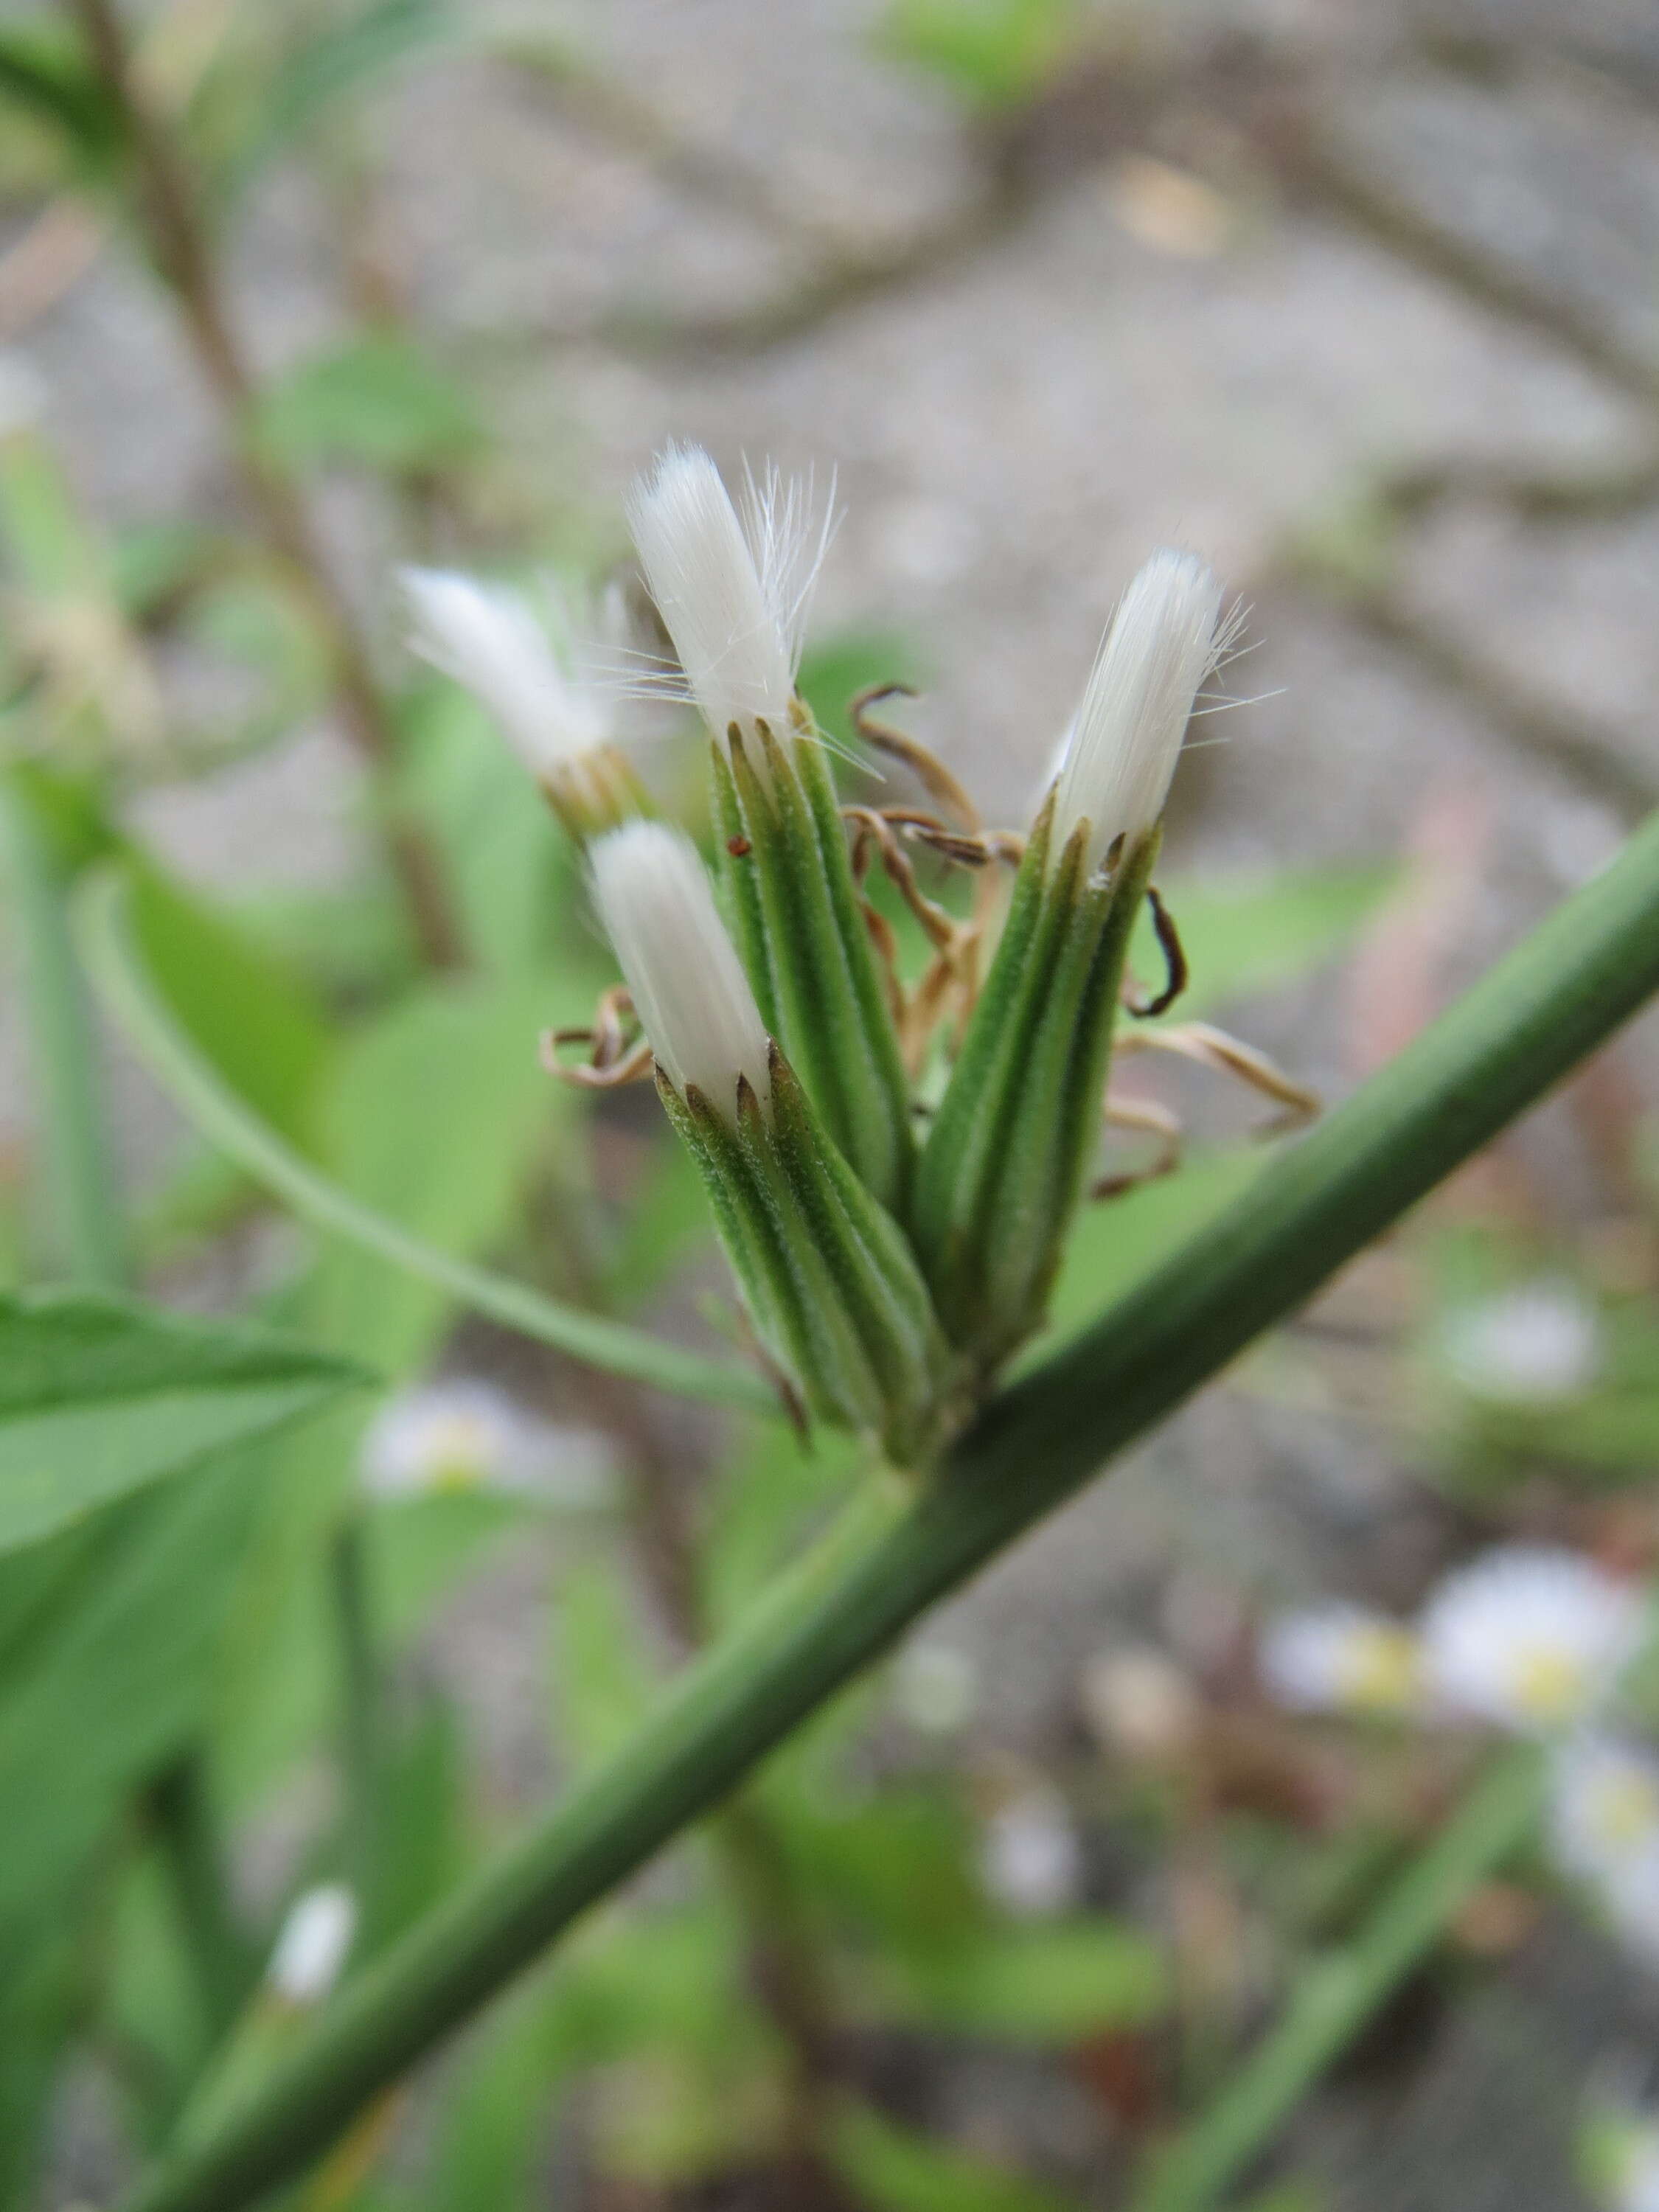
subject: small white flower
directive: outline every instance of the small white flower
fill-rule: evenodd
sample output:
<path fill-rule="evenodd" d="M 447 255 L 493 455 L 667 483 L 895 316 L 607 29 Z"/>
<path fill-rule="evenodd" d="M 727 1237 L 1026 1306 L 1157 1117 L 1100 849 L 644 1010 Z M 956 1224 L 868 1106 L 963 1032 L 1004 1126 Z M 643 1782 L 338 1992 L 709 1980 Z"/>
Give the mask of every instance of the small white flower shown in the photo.
<path fill-rule="evenodd" d="M 740 511 L 734 506 L 709 455 L 702 447 L 670 445 L 634 488 L 628 503 L 629 522 L 647 585 L 678 654 L 687 688 L 712 731 L 722 737 L 733 722 L 746 732 L 763 719 L 781 742 L 788 732 L 811 592 L 831 534 L 832 514 L 814 524 L 811 486 L 768 468 L 758 481 L 747 474 Z"/>
<path fill-rule="evenodd" d="M 1518 1545 L 1497 1548 L 1447 1578 L 1430 1600 L 1422 1621 L 1425 1674 L 1431 1693 L 1444 1710 L 1524 1732 L 1563 1730 L 1582 1723 L 1608 1692 L 1642 1643 L 1644 1607 L 1639 1594 L 1577 1554 L 1552 1547 Z"/>
<path fill-rule="evenodd" d="M 277 1997 L 294 2006 L 314 2006 L 329 1995 L 344 1963 L 356 1931 L 358 1908 L 351 1890 L 338 1883 L 319 1886 L 302 1893 L 290 1909 L 280 1930 L 267 1971 L 268 1985 Z"/>
<path fill-rule="evenodd" d="M 1536 1407 L 1581 1396 L 1594 1382 L 1601 1358 L 1600 1329 L 1595 1309 L 1569 1281 L 1544 1278 L 1454 1312 L 1446 1323 L 1443 1353 L 1453 1376 L 1470 1395 L 1499 1407 Z"/>
<path fill-rule="evenodd" d="M 462 1379 L 401 1392 L 387 1400 L 365 1436 L 361 1460 L 363 1485 L 374 1494 L 391 1498 L 476 1489 L 533 1497 L 574 1507 L 601 1502 L 608 1493 L 609 1451 L 603 1440 L 591 1431 L 565 1428 L 538 1419 L 489 1382 Z"/>
<path fill-rule="evenodd" d="M 905 1720 L 915 1729 L 929 1735 L 951 1735 L 965 1727 L 972 1717 L 980 1694 L 978 1670 L 971 1657 L 953 1645 L 925 1640 L 908 1646 L 898 1656 L 893 1683 L 894 1701 Z"/>
<path fill-rule="evenodd" d="M 659 1066 L 681 1092 L 694 1085 L 717 1111 L 733 1119 L 739 1078 L 746 1078 L 764 1108 L 770 1101 L 769 1042 L 750 985 L 715 906 L 706 871 L 689 838 L 660 823 L 640 819 L 596 839 L 590 849 L 594 892 L 599 913 L 627 982 L 634 1007 Z"/>
<path fill-rule="evenodd" d="M 1650 1754 L 1607 1736 L 1576 1735 L 1558 1747 L 1551 1761 L 1550 1835 L 1555 1855 L 1566 1873 L 1601 1887 L 1626 1878 L 1646 1860 L 1659 1858 L 1659 1762 Z"/>
<path fill-rule="evenodd" d="M 1127 587 L 1105 633 L 1065 749 L 1059 776 L 1052 848 L 1060 854 L 1080 821 L 1088 820 L 1087 869 L 1097 872 L 1120 835 L 1131 846 L 1152 828 L 1161 815 L 1196 694 L 1225 653 L 1238 627 L 1237 618 L 1218 628 L 1222 588 L 1210 568 L 1194 556 L 1164 549 L 1145 563 Z"/>
<path fill-rule="evenodd" d="M 1421 1663 L 1417 1636 L 1403 1625 L 1356 1606 L 1335 1603 L 1277 1616 L 1263 1626 L 1258 1652 L 1258 1667 L 1264 1686 L 1277 1702 L 1296 1711 L 1400 1716 L 1419 1702 Z"/>
<path fill-rule="evenodd" d="M 1006 1798 L 988 1818 L 981 1839 L 980 1863 L 981 1879 L 988 1893 L 1009 1913 L 1025 1918 L 1049 1917 L 1063 1912 L 1076 1903 L 1083 1881 L 1082 1850 L 1067 1807 L 1059 1793 L 1043 1785 L 1029 1785 Z"/>

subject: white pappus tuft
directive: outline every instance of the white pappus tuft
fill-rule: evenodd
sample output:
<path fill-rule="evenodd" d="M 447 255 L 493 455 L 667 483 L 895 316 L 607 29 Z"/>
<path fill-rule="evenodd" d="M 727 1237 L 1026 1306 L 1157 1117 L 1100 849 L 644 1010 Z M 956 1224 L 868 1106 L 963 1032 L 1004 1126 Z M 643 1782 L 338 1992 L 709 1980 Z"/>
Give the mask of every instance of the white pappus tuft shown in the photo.
<path fill-rule="evenodd" d="M 1401 1716 L 1413 1709 L 1419 1697 L 1420 1659 L 1417 1637 L 1401 1624 L 1354 1605 L 1339 1602 L 1279 1615 L 1263 1625 L 1258 1649 L 1258 1668 L 1263 1686 L 1274 1700 L 1292 1711 Z"/>
<path fill-rule="evenodd" d="M 331 1992 L 345 1961 L 356 1932 L 358 1911 L 354 1893 L 342 1883 L 320 1885 L 303 1893 L 291 1907 L 281 1927 L 267 1971 L 267 1984 L 274 1995 L 292 2006 L 314 2006 Z"/>
<path fill-rule="evenodd" d="M 1581 1724 L 1612 1690 L 1643 1640 L 1644 1605 L 1638 1592 L 1574 1553 L 1543 1546 L 1512 1545 L 1496 1549 L 1449 1577 L 1431 1598 L 1421 1623 L 1426 1680 L 1431 1695 L 1442 1710 L 1522 1732 L 1555 1733 Z"/>
<path fill-rule="evenodd" d="M 746 976 L 715 906 L 706 870 L 690 839 L 662 823 L 641 820 L 625 824 L 595 840 L 590 848 L 593 890 L 602 921 L 627 982 L 634 1007 L 660 1068 L 679 1091 L 695 1085 L 711 1105 L 732 1121 L 739 1078 L 746 1078 L 764 1108 L 770 1099 L 769 1040 Z"/>
<path fill-rule="evenodd" d="M 411 619 L 410 649 L 468 690 L 489 712 L 516 753 L 557 805 L 576 834 L 585 834 L 635 811 L 636 793 L 631 773 L 615 747 L 620 688 L 608 668 L 618 651 L 623 623 L 619 595 L 610 595 L 597 617 L 545 586 L 546 622 L 525 594 L 506 585 L 486 584 L 456 572 L 405 567 L 398 575 Z"/>
<path fill-rule="evenodd" d="M 1131 580 L 1108 627 L 1068 737 L 1058 779 L 1052 849 L 1061 853 L 1080 821 L 1090 824 L 1086 865 L 1091 874 L 1098 871 L 1120 836 L 1131 846 L 1154 827 L 1163 810 L 1195 696 L 1231 645 L 1240 617 L 1235 616 L 1219 628 L 1222 586 L 1207 566 L 1193 555 L 1165 549 L 1153 555 Z"/>
<path fill-rule="evenodd" d="M 747 470 L 740 508 L 734 505 L 710 456 L 701 447 L 670 445 L 635 485 L 627 504 L 629 526 L 648 586 L 679 658 L 686 690 L 716 735 L 764 720 L 781 741 L 788 734 L 811 593 L 834 528 L 830 507 L 815 521 L 811 483 L 783 477 L 769 464 L 757 481 Z"/>

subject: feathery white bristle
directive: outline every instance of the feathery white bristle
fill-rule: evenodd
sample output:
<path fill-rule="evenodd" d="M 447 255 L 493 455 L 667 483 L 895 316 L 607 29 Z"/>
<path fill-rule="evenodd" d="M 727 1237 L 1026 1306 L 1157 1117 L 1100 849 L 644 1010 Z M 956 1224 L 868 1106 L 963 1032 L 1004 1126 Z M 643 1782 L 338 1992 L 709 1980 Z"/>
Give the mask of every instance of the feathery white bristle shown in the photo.
<path fill-rule="evenodd" d="M 275 1994 L 294 2005 L 315 2005 L 329 1994 L 344 1963 L 356 1931 L 358 1908 L 353 1893 L 343 1885 L 332 1882 L 304 1892 L 290 1909 L 281 1928 L 268 1969 L 267 1982 Z"/>
<path fill-rule="evenodd" d="M 769 465 L 758 480 L 747 472 L 741 510 L 734 505 L 711 458 L 702 447 L 670 445 L 634 487 L 627 504 L 629 526 L 648 586 L 678 655 L 688 692 L 715 733 L 763 718 L 780 738 L 785 737 L 802 651 L 807 605 L 832 528 L 830 512 L 815 526 L 811 483 L 783 477 Z"/>
<path fill-rule="evenodd" d="M 738 1078 L 745 1076 L 764 1107 L 769 1103 L 769 1038 L 747 979 L 717 910 L 704 866 L 688 837 L 660 823 L 641 818 L 597 838 L 589 851 L 599 914 L 625 977 L 639 1020 L 663 1071 L 679 1091 L 693 1084 L 729 1121 L 734 1113 Z"/>
<path fill-rule="evenodd" d="M 1554 1733 L 1581 1725 L 1610 1692 L 1643 1640 L 1644 1603 L 1636 1590 L 1575 1553 L 1547 1547 L 1519 1544 L 1498 1547 L 1449 1577 L 1430 1599 L 1421 1625 L 1426 1678 L 1431 1693 L 1443 1711 L 1525 1732 Z"/>
<path fill-rule="evenodd" d="M 1094 873 L 1120 835 L 1132 843 L 1156 824 L 1164 806 L 1195 696 L 1232 640 L 1233 622 L 1218 630 L 1223 592 L 1213 573 L 1196 556 L 1165 549 L 1157 553 L 1137 572 L 1120 602 L 1101 645 L 1072 729 L 1059 776 L 1052 848 L 1060 853 L 1081 819 L 1091 823 L 1086 866 Z"/>
<path fill-rule="evenodd" d="M 580 656 L 580 627 L 568 607 L 556 601 L 549 608 L 559 624 L 563 655 L 525 595 L 506 586 L 486 585 L 458 572 L 410 568 L 401 570 L 399 579 L 413 622 L 409 642 L 416 653 L 469 690 L 488 710 L 532 773 L 544 779 L 567 768 L 613 736 L 615 694 Z"/>

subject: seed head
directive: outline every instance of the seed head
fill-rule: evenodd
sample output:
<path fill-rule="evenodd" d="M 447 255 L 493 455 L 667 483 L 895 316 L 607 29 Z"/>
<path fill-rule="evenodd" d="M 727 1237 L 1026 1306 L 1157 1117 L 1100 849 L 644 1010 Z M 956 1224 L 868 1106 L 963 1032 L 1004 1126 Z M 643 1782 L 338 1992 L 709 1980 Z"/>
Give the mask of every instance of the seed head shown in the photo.
<path fill-rule="evenodd" d="M 739 1078 L 746 1078 L 763 1107 L 770 1103 L 769 1041 L 749 983 L 716 908 L 706 871 L 689 838 L 659 823 L 638 819 L 602 836 L 589 848 L 594 893 L 603 923 L 623 972 L 635 1008 L 660 1069 L 680 1091 L 695 1084 L 714 1109 L 732 1119 Z"/>
<path fill-rule="evenodd" d="M 758 481 L 747 471 L 740 509 L 733 504 L 709 455 L 702 447 L 670 445 L 635 486 L 628 503 L 629 521 L 647 585 L 679 657 L 687 690 L 716 736 L 764 718 L 780 740 L 787 735 L 811 592 L 831 532 L 831 515 L 815 524 L 811 483 L 783 477 L 769 465 Z"/>
<path fill-rule="evenodd" d="M 1218 630 L 1222 588 L 1212 571 L 1194 556 L 1164 549 L 1153 556 L 1130 582 L 1106 631 L 1072 728 L 1059 777 L 1054 835 L 1054 850 L 1061 852 L 1080 821 L 1089 822 L 1088 872 L 1097 872 L 1120 835 L 1131 846 L 1153 827 L 1161 815 L 1196 694 L 1226 649 L 1234 623 Z"/>

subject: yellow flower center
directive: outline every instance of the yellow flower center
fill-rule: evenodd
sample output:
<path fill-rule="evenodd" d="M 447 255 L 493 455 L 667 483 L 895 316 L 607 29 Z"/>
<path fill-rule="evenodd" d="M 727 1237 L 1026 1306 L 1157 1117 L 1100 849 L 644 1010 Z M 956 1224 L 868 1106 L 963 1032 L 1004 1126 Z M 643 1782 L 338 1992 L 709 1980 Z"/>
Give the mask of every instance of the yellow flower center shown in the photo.
<path fill-rule="evenodd" d="M 1416 1640 L 1407 1629 L 1378 1625 L 1355 1631 L 1344 1662 L 1342 1691 L 1343 1702 L 1354 1710 L 1374 1712 L 1398 1712 L 1410 1703 L 1419 1678 Z"/>
<path fill-rule="evenodd" d="M 1659 1793 L 1650 1778 L 1632 1771 L 1604 1778 L 1596 1786 L 1586 1808 L 1587 1826 L 1598 1842 L 1613 1851 L 1632 1850 L 1647 1843 L 1659 1828 Z"/>
<path fill-rule="evenodd" d="M 1587 1686 L 1583 1665 L 1578 1656 L 1559 1646 L 1538 1645 L 1516 1656 L 1513 1688 L 1518 1707 L 1526 1717 L 1540 1723 L 1552 1723 L 1571 1718 L 1583 1704 Z"/>
<path fill-rule="evenodd" d="M 483 1425 L 464 1414 L 451 1414 L 434 1423 L 428 1442 L 430 1487 L 435 1492 L 450 1492 L 476 1488 L 491 1471 L 490 1438 Z"/>

